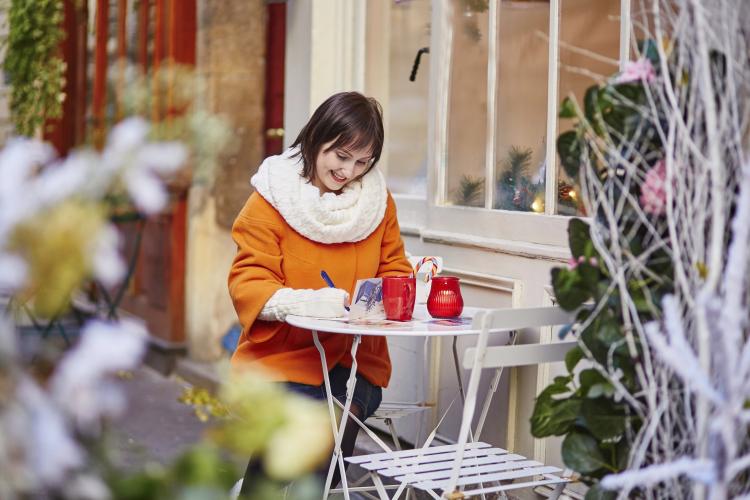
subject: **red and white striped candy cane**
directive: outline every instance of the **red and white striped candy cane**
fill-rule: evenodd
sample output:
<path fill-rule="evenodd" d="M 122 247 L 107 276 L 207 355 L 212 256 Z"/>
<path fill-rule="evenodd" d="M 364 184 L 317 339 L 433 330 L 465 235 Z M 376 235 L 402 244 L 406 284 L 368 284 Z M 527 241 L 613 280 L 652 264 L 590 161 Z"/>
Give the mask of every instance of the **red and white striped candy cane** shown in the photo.
<path fill-rule="evenodd" d="M 426 283 L 433 277 L 437 275 L 438 269 L 437 260 L 433 257 L 424 257 L 419 260 L 415 267 L 415 273 L 417 275 L 422 266 L 429 262 L 431 263 L 430 273 L 425 274 L 424 281 Z"/>

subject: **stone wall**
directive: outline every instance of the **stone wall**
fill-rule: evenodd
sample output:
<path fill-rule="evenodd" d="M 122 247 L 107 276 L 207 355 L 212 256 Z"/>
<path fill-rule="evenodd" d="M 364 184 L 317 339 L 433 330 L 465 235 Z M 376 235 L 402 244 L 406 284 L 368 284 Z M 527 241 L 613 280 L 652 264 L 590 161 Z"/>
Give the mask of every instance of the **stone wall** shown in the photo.
<path fill-rule="evenodd" d="M 265 2 L 258 0 L 204 0 L 199 2 L 198 69 L 207 79 L 209 92 L 209 105 L 212 110 L 229 118 L 235 130 L 235 144 L 232 152 L 224 158 L 217 170 L 213 194 L 215 198 L 217 221 L 221 227 L 230 228 L 235 216 L 250 193 L 249 179 L 263 159 L 263 133 L 266 12 Z"/>
<path fill-rule="evenodd" d="M 263 158 L 263 131 L 266 10 L 264 0 L 198 0 L 197 71 L 206 78 L 208 89 L 208 105 L 211 111 L 224 115 L 229 121 L 234 132 L 234 143 L 216 166 L 215 180 L 212 186 L 197 185 L 190 188 L 186 282 L 186 327 L 189 350 L 192 357 L 201 360 L 213 360 L 221 355 L 220 339 L 236 319 L 227 289 L 227 275 L 236 250 L 229 231 L 233 220 L 251 192 L 249 180 Z"/>

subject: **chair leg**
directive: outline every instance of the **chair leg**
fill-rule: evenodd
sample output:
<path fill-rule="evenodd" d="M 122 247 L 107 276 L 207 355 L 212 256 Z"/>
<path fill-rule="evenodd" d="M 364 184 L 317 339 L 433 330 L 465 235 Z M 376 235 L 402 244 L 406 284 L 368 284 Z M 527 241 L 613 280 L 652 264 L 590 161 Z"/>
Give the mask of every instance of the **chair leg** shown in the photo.
<path fill-rule="evenodd" d="M 389 500 L 387 493 L 380 477 L 377 473 L 370 472 L 370 476 L 372 481 L 375 486 L 381 500 Z"/>
<path fill-rule="evenodd" d="M 555 486 L 555 487 L 549 498 L 553 500 L 555 500 L 559 498 L 563 492 L 566 485 L 566 483 L 560 483 Z"/>
<path fill-rule="evenodd" d="M 398 451 L 402 450 L 399 439 L 394 426 L 392 419 L 388 418 L 385 418 L 384 421 L 388 427 L 396 449 Z"/>
<path fill-rule="evenodd" d="M 384 421 L 388 427 L 396 449 L 398 451 L 402 450 L 399 439 L 394 426 L 392 419 L 388 418 L 385 418 Z M 406 492 L 406 500 L 412 500 L 414 497 L 413 487 L 408 486 Z M 400 493 L 395 497 L 393 498 L 397 498 Z"/>

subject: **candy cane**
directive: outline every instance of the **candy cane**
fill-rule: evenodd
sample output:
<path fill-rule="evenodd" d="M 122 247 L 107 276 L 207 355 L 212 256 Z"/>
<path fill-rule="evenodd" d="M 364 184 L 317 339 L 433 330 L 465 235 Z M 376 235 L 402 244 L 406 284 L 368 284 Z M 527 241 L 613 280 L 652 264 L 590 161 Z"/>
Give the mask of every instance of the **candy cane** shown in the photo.
<path fill-rule="evenodd" d="M 426 283 L 433 277 L 437 275 L 438 270 L 437 261 L 434 257 L 424 257 L 415 265 L 415 273 L 416 275 L 425 263 L 430 262 L 431 264 L 430 273 L 425 274 L 424 281 Z"/>

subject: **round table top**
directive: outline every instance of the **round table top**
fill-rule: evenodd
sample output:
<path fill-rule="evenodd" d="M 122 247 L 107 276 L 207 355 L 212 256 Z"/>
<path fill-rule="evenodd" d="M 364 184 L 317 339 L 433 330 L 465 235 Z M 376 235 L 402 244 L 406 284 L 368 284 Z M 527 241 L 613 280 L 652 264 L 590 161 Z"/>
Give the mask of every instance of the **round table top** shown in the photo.
<path fill-rule="evenodd" d="M 357 321 L 350 324 L 346 318 L 336 319 L 325 319 L 290 315 L 286 316 L 286 322 L 293 326 L 318 332 L 357 335 L 388 336 L 395 337 L 432 336 L 451 336 L 474 335 L 479 333 L 479 329 L 472 328 L 472 317 L 483 308 L 465 307 L 460 318 L 450 319 L 437 319 L 430 316 L 424 304 L 420 304 L 415 307 L 412 320 L 403 322 L 383 320 L 377 320 Z M 489 331 L 502 331 L 502 329 L 493 329 Z"/>

